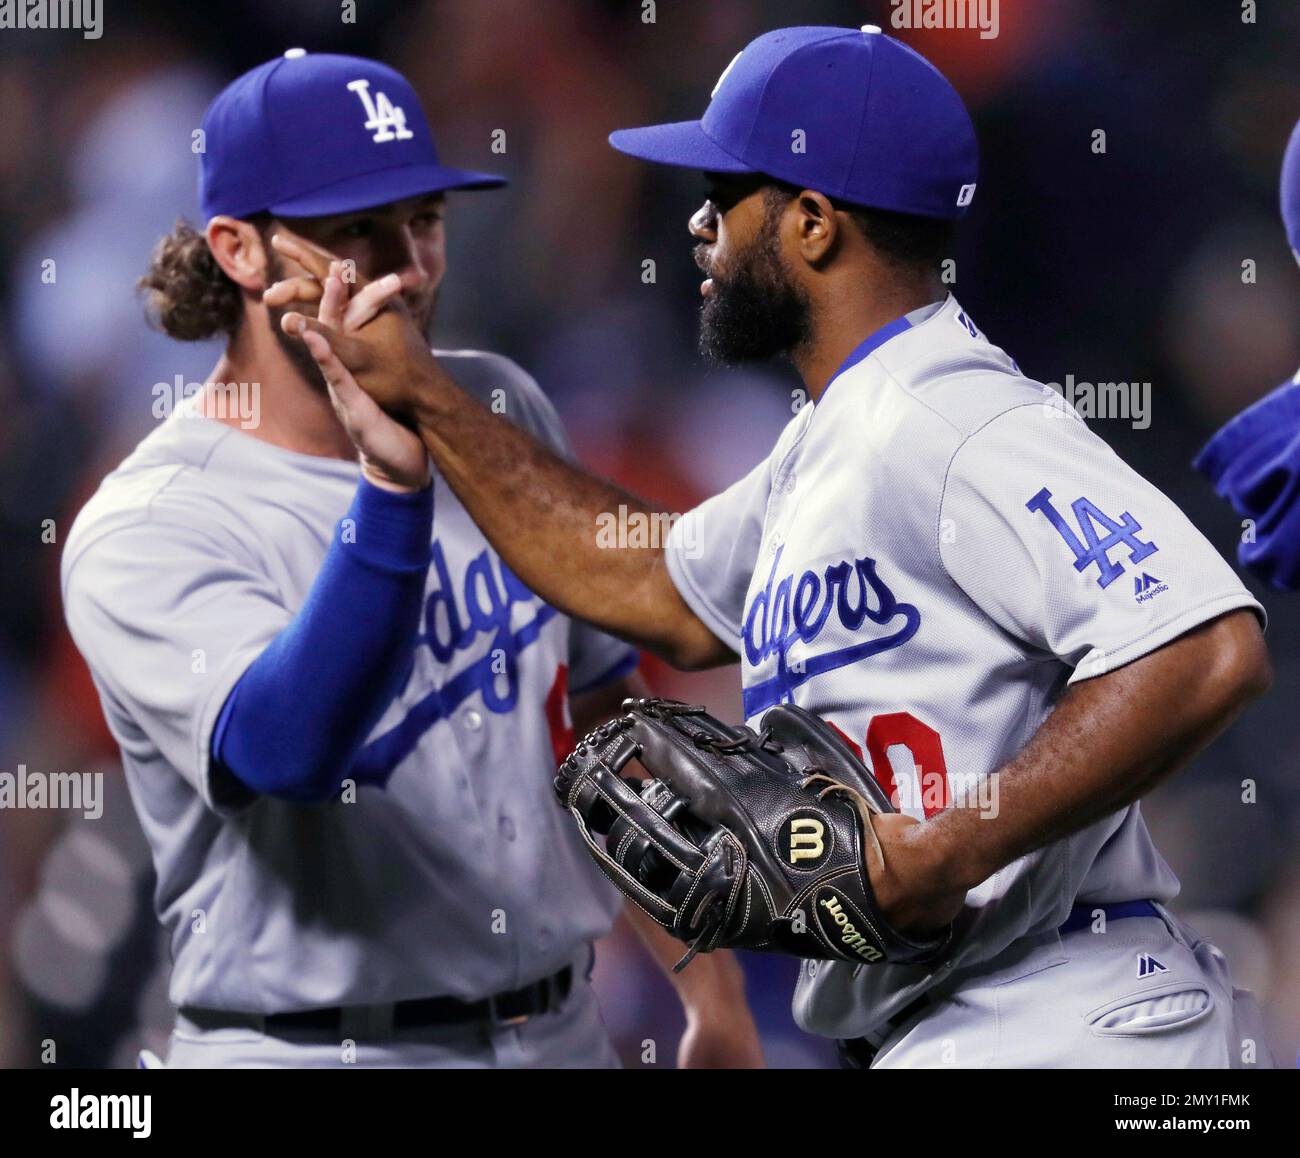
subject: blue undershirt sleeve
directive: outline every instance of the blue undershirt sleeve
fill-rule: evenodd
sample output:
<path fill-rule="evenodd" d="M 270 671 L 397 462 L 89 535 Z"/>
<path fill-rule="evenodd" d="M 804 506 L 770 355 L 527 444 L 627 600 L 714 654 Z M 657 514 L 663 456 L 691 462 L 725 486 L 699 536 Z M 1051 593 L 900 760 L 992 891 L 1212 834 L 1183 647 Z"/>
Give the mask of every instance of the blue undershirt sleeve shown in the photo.
<path fill-rule="evenodd" d="M 300 612 L 244 672 L 225 702 L 213 732 L 212 758 L 255 792 L 301 803 L 323 802 L 337 794 L 365 740 L 410 675 L 431 553 L 433 486 L 411 495 L 385 491 L 362 479 Z"/>

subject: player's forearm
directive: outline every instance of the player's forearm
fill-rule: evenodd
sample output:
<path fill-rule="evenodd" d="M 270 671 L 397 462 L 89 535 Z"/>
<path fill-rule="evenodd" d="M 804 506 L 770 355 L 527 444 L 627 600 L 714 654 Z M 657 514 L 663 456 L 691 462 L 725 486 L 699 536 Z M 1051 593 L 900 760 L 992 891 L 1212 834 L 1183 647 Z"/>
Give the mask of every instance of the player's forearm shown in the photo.
<path fill-rule="evenodd" d="M 380 784 L 389 769 L 375 775 L 353 766 L 358 752 L 408 675 L 423 602 L 433 513 L 432 493 L 391 494 L 362 481 L 347 516 L 354 534 L 340 530 L 300 611 L 245 672 L 226 700 L 213 732 L 212 757 L 250 789 L 262 794 L 301 803 L 320 803 L 335 796 L 345 776 Z"/>
<path fill-rule="evenodd" d="M 731 656 L 681 599 L 667 572 L 662 547 L 638 547 L 606 542 L 600 528 L 623 511 L 630 516 L 653 516 L 653 508 L 633 495 L 570 464 L 522 430 L 480 406 L 440 371 L 434 371 L 416 412 L 416 428 L 445 479 L 511 570 L 532 590 L 561 611 L 656 652 L 680 667 L 708 666 Z"/>
<path fill-rule="evenodd" d="M 747 1009 L 744 973 L 734 953 L 724 950 L 698 955 L 687 969 L 676 973 L 672 970 L 686 952 L 686 947 L 629 900 L 624 907 L 623 914 L 645 947 L 674 987 L 683 1006 L 690 1013 L 724 1013 L 728 1011 L 745 1013 Z"/>
<path fill-rule="evenodd" d="M 995 809 L 952 808 L 911 833 L 919 878 L 956 880 L 969 889 L 1016 859 L 1102 819 L 1140 798 L 1211 742 L 1252 699 L 1266 691 L 1272 674 L 1256 617 L 1241 610 L 1215 620 L 1132 664 L 1073 687 L 1023 751 L 996 774 Z"/>

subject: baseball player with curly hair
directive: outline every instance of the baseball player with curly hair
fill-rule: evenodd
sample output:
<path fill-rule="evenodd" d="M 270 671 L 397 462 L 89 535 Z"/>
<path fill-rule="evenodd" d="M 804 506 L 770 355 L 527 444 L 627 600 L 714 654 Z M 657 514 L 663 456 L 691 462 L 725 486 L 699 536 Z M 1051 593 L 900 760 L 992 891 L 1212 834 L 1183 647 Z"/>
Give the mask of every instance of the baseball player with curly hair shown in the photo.
<path fill-rule="evenodd" d="M 765 460 L 729 489 L 681 518 L 663 548 L 605 550 L 595 534 L 602 511 L 651 509 L 494 417 L 456 386 L 396 305 L 345 312 L 340 279 L 325 276 L 330 310 L 282 319 L 318 361 L 341 411 L 372 416 L 380 407 L 419 432 L 444 478 L 514 571 L 553 605 L 691 669 L 739 661 L 747 723 L 787 703 L 832 723 L 901 813 L 875 810 L 866 872 L 876 905 L 893 929 L 919 939 L 953 921 L 952 938 L 937 961 L 805 961 L 794 998 L 795 1016 L 806 1029 L 843 1040 L 850 1057 L 882 1067 L 974 1066 L 1217 1067 L 1270 1064 L 1252 1001 L 1234 987 L 1223 956 L 1167 910 L 1179 883 L 1152 843 L 1137 801 L 1217 736 L 1271 681 L 1259 607 L 1235 574 L 1172 502 L 1119 459 L 1054 392 L 1026 378 L 943 287 L 938 268 L 977 185 L 977 144 L 958 93 L 916 52 L 871 27 L 779 29 L 750 43 L 726 69 L 701 120 L 614 133 L 613 146 L 638 158 L 704 171 L 710 191 L 689 225 L 703 272 L 702 350 L 721 362 L 788 355 L 809 395 Z M 310 285 L 287 283 L 268 295 L 278 306 L 312 298 Z M 326 276 L 327 258 L 279 241 Z"/>
<path fill-rule="evenodd" d="M 204 116 L 201 188 L 206 230 L 181 225 L 161 243 L 145 281 L 160 326 L 180 341 L 225 335 L 227 349 L 201 392 L 159 426 L 105 481 L 77 518 L 61 563 L 67 622 L 93 673 L 157 870 L 156 908 L 172 942 L 171 1000 L 179 1006 L 169 1066 L 600 1066 L 618 1064 L 589 983 L 593 942 L 609 931 L 623 900 L 599 875 L 551 798 L 551 779 L 576 727 L 590 727 L 642 689 L 633 648 L 546 605 L 492 550 L 409 430 L 336 412 L 311 356 L 285 335 L 262 293 L 275 279 L 305 274 L 266 244 L 271 231 L 328 246 L 340 256 L 339 272 L 374 281 L 347 308 L 364 311 L 369 295 L 398 294 L 420 334 L 428 333 L 445 268 L 444 193 L 500 185 L 501 179 L 442 165 L 414 90 L 396 71 L 369 60 L 292 50 L 235 80 Z M 697 979 L 675 979 L 688 1016 L 680 1063 L 746 1065 L 762 1062 L 737 963 L 724 958 Z M 457 383 L 564 458 L 570 452 L 555 412 L 530 377 L 506 358 L 472 351 L 438 353 Z M 677 944 L 641 919 L 634 921 L 657 957 L 672 963 Z"/>

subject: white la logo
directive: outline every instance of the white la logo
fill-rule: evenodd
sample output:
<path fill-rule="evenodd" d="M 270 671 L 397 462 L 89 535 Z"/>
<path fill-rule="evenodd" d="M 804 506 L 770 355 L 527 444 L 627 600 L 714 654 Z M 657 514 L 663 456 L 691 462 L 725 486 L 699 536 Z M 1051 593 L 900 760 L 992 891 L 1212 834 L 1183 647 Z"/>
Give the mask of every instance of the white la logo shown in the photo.
<path fill-rule="evenodd" d="M 711 94 L 711 99 L 716 96 L 727 77 L 731 72 L 743 54 L 743 50 L 737 53 L 730 63 L 724 70 L 717 82 Z"/>
<path fill-rule="evenodd" d="M 377 92 L 373 99 L 369 91 L 369 80 L 359 79 L 347 85 L 348 90 L 355 92 L 363 103 L 368 117 L 364 127 L 369 130 L 376 130 L 373 139 L 376 143 L 413 138 L 414 134 L 406 128 L 406 116 L 403 109 L 392 104 L 383 92 Z"/>

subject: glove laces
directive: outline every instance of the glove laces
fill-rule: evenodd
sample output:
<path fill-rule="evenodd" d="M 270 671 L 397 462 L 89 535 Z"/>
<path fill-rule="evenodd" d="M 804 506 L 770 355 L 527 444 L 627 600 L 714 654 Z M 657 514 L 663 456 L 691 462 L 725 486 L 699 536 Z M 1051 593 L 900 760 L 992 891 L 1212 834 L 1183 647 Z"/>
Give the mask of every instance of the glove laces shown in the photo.
<path fill-rule="evenodd" d="M 807 788 L 816 783 L 826 784 L 817 794 L 817 799 L 821 800 L 828 795 L 839 793 L 847 795 L 858 813 L 865 833 L 873 845 L 882 866 L 886 865 L 884 853 L 871 819 L 875 815 L 866 798 L 858 789 L 838 781 L 821 771 L 816 771 L 806 777 L 799 785 L 803 788 Z"/>

